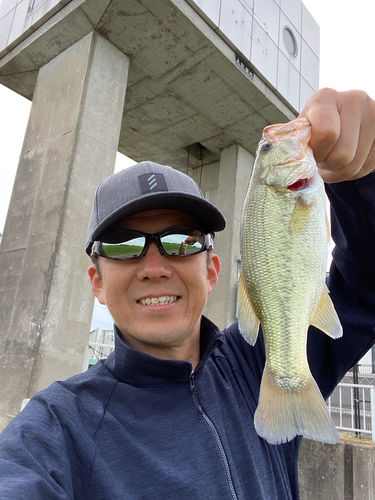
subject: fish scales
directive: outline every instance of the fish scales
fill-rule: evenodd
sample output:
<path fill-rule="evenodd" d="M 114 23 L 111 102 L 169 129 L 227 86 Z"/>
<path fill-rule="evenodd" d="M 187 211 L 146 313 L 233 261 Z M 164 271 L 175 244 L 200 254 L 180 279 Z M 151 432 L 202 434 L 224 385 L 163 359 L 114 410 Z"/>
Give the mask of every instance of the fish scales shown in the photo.
<path fill-rule="evenodd" d="M 306 119 L 298 119 L 288 124 L 267 127 L 259 144 L 253 172 L 245 202 L 241 230 L 241 246 L 242 264 L 239 292 L 239 325 L 241 333 L 252 344 L 256 342 L 260 322 L 262 326 L 266 353 L 266 365 L 262 380 L 259 403 L 255 416 L 255 425 L 258 433 L 272 444 L 288 441 L 298 434 L 303 434 L 315 439 L 327 442 L 336 442 L 339 436 L 329 416 L 323 399 L 311 375 L 306 354 L 307 332 L 310 324 L 314 324 L 334 338 L 341 336 L 342 329 L 324 283 L 328 249 L 326 213 L 326 201 L 323 182 L 319 175 L 308 143 L 311 128 Z"/>
<path fill-rule="evenodd" d="M 325 223 L 318 211 L 310 219 L 309 223 L 315 226 L 315 231 L 297 234 L 288 227 L 294 206 L 288 200 L 271 192 L 267 194 L 265 187 L 262 194 L 253 189 L 254 202 L 250 204 L 249 212 L 251 221 L 263 220 L 265 224 L 254 224 L 248 226 L 255 230 L 251 232 L 252 236 L 245 239 L 242 253 L 253 255 L 253 259 L 244 259 L 244 271 L 248 285 L 256 281 L 257 287 L 254 295 L 254 309 L 263 320 L 262 324 L 265 337 L 271 330 L 272 334 L 266 343 L 269 364 L 275 369 L 276 374 L 286 369 L 289 371 L 300 370 L 301 360 L 305 360 L 304 352 L 306 343 L 301 342 L 297 335 L 307 335 L 310 311 L 317 306 L 321 292 L 321 279 L 318 287 L 313 288 L 309 285 L 325 274 L 325 258 L 317 262 L 316 255 L 326 235 Z M 288 330 L 295 331 L 296 335 L 285 337 L 283 333 Z M 315 265 L 306 267 L 306 259 Z M 284 232 L 279 230 L 283 225 L 287 227 Z M 306 292 L 300 294 L 301 286 Z M 301 260 L 301 249 L 305 257 Z M 284 314 L 286 310 L 290 311 L 289 315 Z M 256 202 L 265 199 L 264 203 Z M 261 213 L 257 213 L 260 207 Z M 260 247 L 262 251 L 257 251 Z"/>

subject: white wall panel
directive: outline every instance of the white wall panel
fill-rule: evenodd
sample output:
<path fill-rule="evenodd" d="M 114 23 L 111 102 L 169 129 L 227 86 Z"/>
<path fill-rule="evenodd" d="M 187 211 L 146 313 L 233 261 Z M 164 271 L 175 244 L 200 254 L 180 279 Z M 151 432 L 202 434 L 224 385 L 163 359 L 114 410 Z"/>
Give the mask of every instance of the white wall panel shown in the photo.
<path fill-rule="evenodd" d="M 17 4 L 17 0 L 0 0 L 0 20 L 13 9 L 14 9 Z"/>
<path fill-rule="evenodd" d="M 30 0 L 21 0 L 16 7 L 14 16 L 8 40 L 8 45 L 13 41 L 19 36 L 23 33 L 24 29 L 25 20 L 29 6 Z"/>
<path fill-rule="evenodd" d="M 317 56 L 319 56 L 320 52 L 320 30 L 319 26 L 310 13 L 304 5 L 302 5 L 302 34 L 303 38 Z"/>
<path fill-rule="evenodd" d="M 0 19 L 0 50 L 2 50 L 7 46 L 7 42 L 13 19 L 14 15 L 14 9 L 10 11 Z"/>
<path fill-rule="evenodd" d="M 239 0 L 226 0 L 222 2 L 221 8 L 220 23 L 219 27 L 220 31 L 232 44 L 239 49 L 248 61 L 250 54 L 252 34 L 252 28 L 253 16 Z"/>
<path fill-rule="evenodd" d="M 294 66 L 290 62 L 280 50 L 279 52 L 278 66 L 277 85 L 277 89 L 292 105 L 295 109 L 299 110 L 300 98 L 300 74 Z"/>
<path fill-rule="evenodd" d="M 212 27 L 217 28 L 219 25 L 220 12 L 220 8 L 222 0 L 187 0 L 187 2 L 193 6 L 197 6 L 201 12 L 207 19 Z"/>
<path fill-rule="evenodd" d="M 281 9 L 290 20 L 297 30 L 301 33 L 301 29 L 302 5 L 301 0 L 281 0 Z"/>
<path fill-rule="evenodd" d="M 251 51 L 251 62 L 272 85 L 276 88 L 277 76 L 278 47 L 267 34 L 258 23 L 254 19 L 253 26 L 253 39 Z"/>
<path fill-rule="evenodd" d="M 254 4 L 255 0 L 240 0 L 240 1 L 246 8 L 251 14 L 253 14 L 254 6 Z M 224 1 L 228 1 L 226 0 L 221 0 Z"/>
<path fill-rule="evenodd" d="M 300 71 L 301 65 L 301 53 L 302 39 L 301 35 L 283 12 L 281 12 L 280 17 L 279 47 L 287 59 L 295 66 L 298 71 Z M 285 26 L 291 29 L 296 40 L 297 46 L 297 53 L 295 57 L 290 55 L 284 42 L 283 35 L 283 30 Z"/>
<path fill-rule="evenodd" d="M 33 24 L 37 21 L 47 12 L 51 9 L 57 4 L 59 3 L 59 0 L 49 0 L 37 6 L 37 8 L 32 11 L 28 17 L 26 21 L 28 26 Z"/>
<path fill-rule="evenodd" d="M 278 44 L 279 42 L 279 28 L 280 8 L 277 3 L 273 0 L 254 0 L 254 18 L 275 43 Z"/>
<path fill-rule="evenodd" d="M 311 49 L 306 43 L 305 41 L 302 41 L 301 64 L 301 74 L 302 76 L 312 88 L 317 89 L 319 88 L 319 60 L 318 58 Z"/>
<path fill-rule="evenodd" d="M 300 79 L 300 101 L 299 110 L 302 110 L 304 107 L 309 98 L 313 95 L 315 91 L 306 81 L 302 76 Z"/>

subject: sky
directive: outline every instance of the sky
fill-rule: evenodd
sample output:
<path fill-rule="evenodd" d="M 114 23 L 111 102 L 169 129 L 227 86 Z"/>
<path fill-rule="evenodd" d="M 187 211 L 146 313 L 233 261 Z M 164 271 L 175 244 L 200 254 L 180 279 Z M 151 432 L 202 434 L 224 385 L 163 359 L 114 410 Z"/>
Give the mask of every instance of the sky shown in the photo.
<path fill-rule="evenodd" d="M 320 26 L 320 87 L 331 87 L 337 90 L 363 89 L 375 100 L 375 65 L 373 61 L 374 46 L 375 6 L 374 0 L 304 0 L 306 6 Z M 31 103 L 0 84 L 0 233 L 3 230 L 21 148 L 30 110 Z M 115 169 L 120 169 L 132 162 L 119 154 Z"/>

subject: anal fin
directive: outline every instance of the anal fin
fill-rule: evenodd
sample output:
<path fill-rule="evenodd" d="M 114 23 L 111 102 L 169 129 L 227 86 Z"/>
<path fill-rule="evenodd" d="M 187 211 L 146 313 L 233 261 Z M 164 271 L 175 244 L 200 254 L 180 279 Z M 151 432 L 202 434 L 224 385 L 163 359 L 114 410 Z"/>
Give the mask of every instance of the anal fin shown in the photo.
<path fill-rule="evenodd" d="M 316 311 L 311 323 L 311 324 L 319 329 L 334 339 L 342 337 L 343 332 L 341 324 L 331 299 L 329 293 L 327 286 L 325 285 Z"/>

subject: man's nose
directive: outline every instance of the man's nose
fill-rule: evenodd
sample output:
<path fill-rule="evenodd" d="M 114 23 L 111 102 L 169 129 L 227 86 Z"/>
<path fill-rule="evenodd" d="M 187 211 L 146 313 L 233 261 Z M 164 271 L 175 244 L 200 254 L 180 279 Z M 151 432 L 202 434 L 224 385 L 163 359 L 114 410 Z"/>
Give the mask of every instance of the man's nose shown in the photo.
<path fill-rule="evenodd" d="M 161 254 L 160 250 L 157 243 L 155 241 L 151 241 L 147 250 L 146 255 L 139 259 L 138 279 L 142 280 L 146 279 L 155 280 L 162 278 L 168 278 L 172 276 L 173 272 L 171 267 L 168 262 L 168 257 Z"/>

